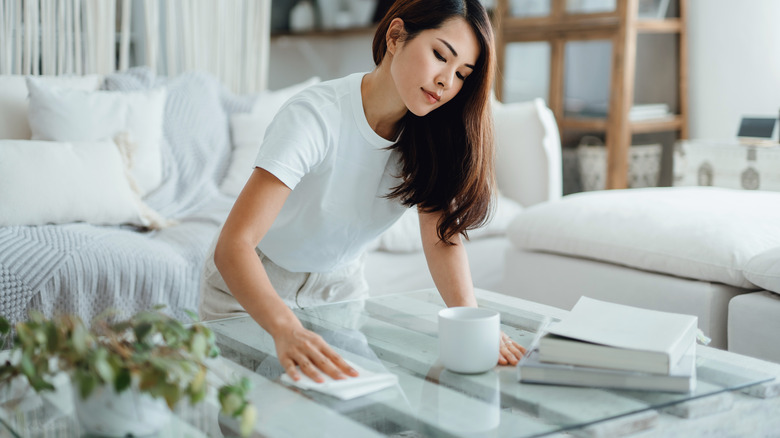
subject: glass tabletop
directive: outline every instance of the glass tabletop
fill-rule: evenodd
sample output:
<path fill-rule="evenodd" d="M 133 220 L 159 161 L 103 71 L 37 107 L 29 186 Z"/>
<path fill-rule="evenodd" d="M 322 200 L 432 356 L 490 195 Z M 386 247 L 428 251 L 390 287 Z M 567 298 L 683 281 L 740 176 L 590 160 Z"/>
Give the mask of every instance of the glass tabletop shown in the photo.
<path fill-rule="evenodd" d="M 236 374 L 249 377 L 253 386 L 250 398 L 257 408 L 258 416 L 253 437 L 303 437 L 320 436 L 326 431 L 329 436 L 350 437 L 392 436 L 397 437 L 524 437 L 543 436 L 609 421 L 619 421 L 634 414 L 746 387 L 773 379 L 769 376 L 708 357 L 697 357 L 697 391 L 687 394 L 596 389 L 519 383 L 516 367 L 498 366 L 485 374 L 463 375 L 446 371 L 438 361 L 437 314 L 445 305 L 434 289 L 295 310 L 296 315 L 306 327 L 318 333 L 346 358 L 371 371 L 394 373 L 398 378 L 398 385 L 361 397 L 345 401 L 313 391 L 300 390 L 284 385 L 280 380 L 283 370 L 277 360 L 272 338 L 249 317 L 238 317 L 204 323 L 215 332 L 223 357 L 215 366 L 222 379 Z M 69 384 L 66 378 L 53 394 L 19 396 L 20 388 L 0 388 L 0 437 L 81 437 L 81 432 L 73 411 Z M 208 397 L 207 402 L 193 407 L 180 402 L 171 424 L 157 435 L 161 437 L 236 437 L 237 423 L 233 420 L 219 415 L 215 397 Z M 546 317 L 545 306 L 482 290 L 476 290 L 479 306 L 501 311 L 502 330 L 526 348 Z M 566 314 L 557 310 L 551 316 Z"/>
<path fill-rule="evenodd" d="M 264 404 L 299 405 L 299 410 L 265 410 L 260 403 L 258 421 L 267 436 L 308 436 L 306 432 L 288 428 L 311 415 L 321 419 L 317 427 L 347 427 L 341 432 L 348 433 L 358 426 L 369 436 L 457 437 L 462 436 L 517 437 L 542 436 L 612 420 L 629 415 L 768 381 L 773 377 L 705 357 L 697 357 L 697 383 L 695 392 L 685 394 L 570 387 L 519 383 L 516 367 L 499 366 L 487 373 L 476 375 L 461 375 L 445 370 L 438 361 L 437 312 L 446 306 L 434 289 L 296 310 L 296 314 L 307 328 L 318 333 L 346 358 L 369 370 L 390 372 L 398 376 L 399 386 L 346 402 L 312 391 L 304 391 L 286 387 L 281 397 L 263 397 Z M 247 316 L 208 323 L 215 332 L 223 355 L 257 373 L 269 387 L 281 387 L 280 378 L 283 371 L 276 358 L 272 338 Z M 524 346 L 528 347 L 546 315 L 523 308 L 526 301 L 486 291 L 477 290 L 479 306 L 500 311 L 503 331 Z M 272 423 L 288 427 L 283 435 Z"/>

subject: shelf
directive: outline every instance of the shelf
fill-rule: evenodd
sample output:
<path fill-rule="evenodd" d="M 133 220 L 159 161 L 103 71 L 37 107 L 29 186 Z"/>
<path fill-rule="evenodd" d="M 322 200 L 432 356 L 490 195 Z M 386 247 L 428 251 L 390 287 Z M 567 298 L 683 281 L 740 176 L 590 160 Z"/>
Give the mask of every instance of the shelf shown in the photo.
<path fill-rule="evenodd" d="M 607 120 L 603 118 L 585 117 L 564 117 L 559 124 L 562 129 L 568 129 L 580 131 L 594 131 L 601 132 L 606 131 L 607 124 Z"/>
<path fill-rule="evenodd" d="M 561 137 L 571 140 L 584 133 L 602 134 L 608 151 L 606 186 L 611 189 L 626 188 L 628 184 L 629 147 L 634 134 L 659 133 L 674 133 L 676 138 L 686 138 L 688 134 L 688 105 L 687 34 L 686 27 L 688 0 L 663 0 L 659 5 L 670 3 L 669 9 L 664 9 L 663 14 L 671 10 L 674 17 L 663 19 L 661 14 L 641 16 L 640 0 L 616 0 L 614 11 L 576 14 L 567 13 L 568 0 L 549 0 L 549 14 L 545 16 L 527 17 L 507 17 L 511 0 L 497 0 L 498 70 L 504 75 L 507 47 L 511 43 L 547 42 L 545 56 L 549 57 L 547 99 L 548 105 L 557 119 Z M 611 46 L 611 56 L 594 57 L 597 67 L 609 72 L 608 96 L 605 110 L 598 112 L 567 113 L 564 93 L 567 69 L 567 43 L 586 40 L 607 40 Z M 675 81 L 677 102 L 672 102 L 673 98 L 657 97 L 662 100 L 668 100 L 668 106 L 677 110 L 679 114 L 645 120 L 630 120 L 636 96 L 640 100 L 657 99 L 645 85 L 646 78 L 637 83 L 637 68 L 647 69 L 647 62 L 637 66 L 638 51 L 654 53 L 654 42 L 669 39 L 652 37 L 652 35 L 671 35 L 676 45 L 676 73 L 664 78 Z M 497 95 L 502 99 L 507 78 L 499 78 L 496 88 Z"/>
<path fill-rule="evenodd" d="M 630 131 L 635 134 L 640 133 L 668 132 L 675 131 L 681 131 L 683 126 L 683 117 L 679 115 L 653 120 L 631 121 L 630 124 Z"/>
<path fill-rule="evenodd" d="M 677 115 L 658 119 L 654 119 L 629 122 L 629 129 L 633 134 L 646 133 L 681 131 L 683 124 L 682 116 Z M 607 119 L 603 118 L 573 117 L 564 117 L 559 124 L 562 129 L 581 131 L 586 131 L 605 132 L 608 128 L 608 124 Z"/>
<path fill-rule="evenodd" d="M 667 19 L 645 20 L 638 20 L 636 24 L 637 33 L 680 33 L 683 27 L 680 18 L 669 18 Z"/>
<path fill-rule="evenodd" d="M 371 26 L 353 27 L 338 29 L 315 29 L 308 31 L 297 32 L 289 31 L 273 31 L 271 35 L 272 39 L 280 37 L 303 37 L 339 37 L 355 35 L 374 34 L 376 30 L 376 25 L 369 25 Z"/>

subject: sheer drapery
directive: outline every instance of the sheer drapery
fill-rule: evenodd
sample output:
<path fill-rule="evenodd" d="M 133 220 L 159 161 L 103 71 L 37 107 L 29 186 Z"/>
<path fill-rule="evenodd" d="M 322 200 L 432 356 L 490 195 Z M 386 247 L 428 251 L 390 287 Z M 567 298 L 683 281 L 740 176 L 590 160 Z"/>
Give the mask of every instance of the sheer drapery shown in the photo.
<path fill-rule="evenodd" d="M 262 91 L 267 85 L 268 48 L 270 37 L 270 0 L 0 0 L 0 74 L 49 75 L 76 74 L 106 74 L 138 65 L 148 65 L 157 73 L 173 76 L 188 70 L 208 71 L 216 76 L 234 92 L 247 93 Z"/>

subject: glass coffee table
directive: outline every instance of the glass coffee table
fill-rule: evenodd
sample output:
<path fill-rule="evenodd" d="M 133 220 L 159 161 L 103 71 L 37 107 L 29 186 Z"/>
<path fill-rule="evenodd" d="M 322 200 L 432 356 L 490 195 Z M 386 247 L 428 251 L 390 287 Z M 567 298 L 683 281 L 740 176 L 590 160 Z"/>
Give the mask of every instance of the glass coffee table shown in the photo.
<path fill-rule="evenodd" d="M 276 358 L 272 338 L 247 316 L 207 322 L 215 333 L 223 356 L 218 362 L 221 378 L 231 374 L 248 376 L 254 385 L 250 397 L 258 411 L 254 437 L 375 437 L 522 437 L 545 436 L 568 432 L 578 435 L 610 435 L 610 430 L 623 435 L 656 427 L 659 416 L 675 408 L 705 401 L 711 405 L 734 392 L 771 381 L 776 375 L 740 365 L 736 355 L 703 347 L 698 350 L 696 392 L 686 394 L 609 390 L 518 383 L 516 367 L 501 366 L 480 375 L 459 375 L 443 369 L 437 359 L 437 312 L 445 306 L 435 290 L 425 290 L 328 305 L 294 311 L 306 327 L 322 335 L 342 356 L 369 370 L 394 373 L 398 378 L 398 385 L 361 397 L 345 401 L 315 392 L 286 387 L 280 380 L 283 371 Z M 7 426 L 0 436 L 80 436 L 69 399 L 67 382 L 58 393 L 41 396 L 31 395 L 23 402 L 1 402 L 0 416 Z M 527 347 L 545 318 L 562 318 L 566 311 L 487 291 L 477 290 L 479 306 L 501 311 L 502 330 Z M 174 437 L 236 436 L 237 422 L 218 414 L 214 398 L 194 408 L 182 402 L 170 426 L 159 435 Z"/>

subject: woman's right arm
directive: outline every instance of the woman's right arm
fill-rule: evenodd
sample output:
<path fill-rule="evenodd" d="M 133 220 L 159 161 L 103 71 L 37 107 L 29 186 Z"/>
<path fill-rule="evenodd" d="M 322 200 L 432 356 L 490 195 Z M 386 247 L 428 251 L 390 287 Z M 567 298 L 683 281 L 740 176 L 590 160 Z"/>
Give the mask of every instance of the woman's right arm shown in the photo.
<path fill-rule="evenodd" d="M 323 381 L 318 370 L 333 378 L 343 378 L 345 374 L 353 376 L 358 375 L 319 335 L 306 329 L 275 291 L 255 250 L 279 213 L 290 192 L 289 188 L 272 174 L 260 168 L 255 168 L 247 183 L 235 203 L 224 225 L 215 249 L 214 262 L 231 293 L 253 319 L 273 337 L 280 363 L 294 380 L 300 379 L 296 366 L 305 374 L 316 381 Z"/>

